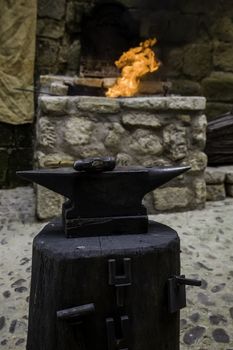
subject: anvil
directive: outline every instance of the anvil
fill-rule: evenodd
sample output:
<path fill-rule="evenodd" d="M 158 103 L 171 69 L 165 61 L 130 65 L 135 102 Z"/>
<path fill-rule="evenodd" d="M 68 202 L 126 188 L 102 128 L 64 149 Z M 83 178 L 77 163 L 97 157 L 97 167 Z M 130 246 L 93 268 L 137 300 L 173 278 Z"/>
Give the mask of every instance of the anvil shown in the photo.
<path fill-rule="evenodd" d="M 148 220 L 147 211 L 142 202 L 143 197 L 149 192 L 164 184 L 173 178 L 185 172 L 191 168 L 187 166 L 175 167 L 149 167 L 131 166 L 129 167 L 117 167 L 111 171 L 95 172 L 80 171 L 70 168 L 43 169 L 28 171 L 21 171 L 17 174 L 26 179 L 32 181 L 64 196 L 69 199 L 63 205 L 62 214 L 64 230 L 67 237 L 92 236 L 123 234 L 148 233 Z"/>

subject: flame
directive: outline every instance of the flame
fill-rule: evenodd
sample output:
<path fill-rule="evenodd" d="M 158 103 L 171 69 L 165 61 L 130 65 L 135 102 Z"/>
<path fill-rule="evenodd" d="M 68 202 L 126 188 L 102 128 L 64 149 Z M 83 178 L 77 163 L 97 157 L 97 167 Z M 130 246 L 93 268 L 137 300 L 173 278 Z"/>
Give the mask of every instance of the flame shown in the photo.
<path fill-rule="evenodd" d="M 149 39 L 141 43 L 138 47 L 132 48 L 128 51 L 123 53 L 119 59 L 120 60 L 114 61 L 117 68 L 122 70 L 121 75 L 113 86 L 108 89 L 105 96 L 112 97 L 127 96 L 127 97 L 135 95 L 139 91 L 140 78 L 146 74 L 150 72 L 154 72 L 159 69 L 160 64 L 158 60 L 156 59 L 155 54 L 151 48 L 156 44 L 157 40 L 155 39 Z"/>

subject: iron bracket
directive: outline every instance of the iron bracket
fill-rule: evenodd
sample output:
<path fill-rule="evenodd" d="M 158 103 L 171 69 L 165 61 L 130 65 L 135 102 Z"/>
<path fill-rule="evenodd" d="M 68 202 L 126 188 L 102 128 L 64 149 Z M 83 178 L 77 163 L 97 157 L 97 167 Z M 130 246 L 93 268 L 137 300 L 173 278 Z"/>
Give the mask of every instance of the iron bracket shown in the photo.
<path fill-rule="evenodd" d="M 174 276 L 168 279 L 168 309 L 170 313 L 172 313 L 176 312 L 185 307 L 186 307 L 186 290 L 185 286 L 187 285 L 196 286 L 201 286 L 201 281 L 192 279 L 189 279 L 185 278 L 185 274 L 180 276 Z"/>
<path fill-rule="evenodd" d="M 123 274 L 117 274 L 117 272 L 116 259 L 110 259 L 108 260 L 109 272 L 109 285 L 113 285 L 116 287 L 122 287 L 129 286 L 132 284 L 131 267 L 131 259 L 129 258 L 124 258 L 123 261 Z"/>
<path fill-rule="evenodd" d="M 58 311 L 57 312 L 57 319 L 70 322 L 74 324 L 80 323 L 83 321 L 83 317 L 87 316 L 94 313 L 95 311 L 95 305 L 92 303 L 88 304 L 82 305 L 75 307 L 66 309 Z"/>
<path fill-rule="evenodd" d="M 128 350 L 129 334 L 129 319 L 127 315 L 125 315 L 120 317 L 120 329 L 121 337 L 117 337 L 116 335 L 116 331 L 115 322 L 113 318 L 107 318 L 106 321 L 107 332 L 108 346 L 108 350 Z"/>
<path fill-rule="evenodd" d="M 117 306 L 119 307 L 123 307 L 124 305 L 124 287 L 130 286 L 132 284 L 131 265 L 131 259 L 129 258 L 124 258 L 123 261 L 123 270 L 122 274 L 117 274 L 117 263 L 115 259 L 110 259 L 108 260 L 109 272 L 109 285 L 112 285 L 116 287 L 116 298 Z"/>

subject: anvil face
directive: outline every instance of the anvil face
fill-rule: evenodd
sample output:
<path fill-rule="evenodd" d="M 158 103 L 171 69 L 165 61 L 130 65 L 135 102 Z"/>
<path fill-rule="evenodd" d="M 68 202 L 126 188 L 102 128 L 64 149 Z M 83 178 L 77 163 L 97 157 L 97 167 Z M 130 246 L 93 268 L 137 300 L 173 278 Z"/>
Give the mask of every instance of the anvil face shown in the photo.
<path fill-rule="evenodd" d="M 123 167 L 121 168 L 116 168 L 112 171 L 106 171 L 98 173 L 88 173 L 84 171 L 76 171 L 71 168 L 65 168 L 46 170 L 38 170 L 22 172 L 17 173 L 22 177 L 35 182 L 64 196 L 69 199 L 63 206 L 63 221 L 65 232 L 68 237 L 72 237 L 92 235 L 143 233 L 147 232 L 148 219 L 146 209 L 141 203 L 145 194 L 153 190 L 189 169 L 189 167 L 157 168 L 131 167 Z"/>

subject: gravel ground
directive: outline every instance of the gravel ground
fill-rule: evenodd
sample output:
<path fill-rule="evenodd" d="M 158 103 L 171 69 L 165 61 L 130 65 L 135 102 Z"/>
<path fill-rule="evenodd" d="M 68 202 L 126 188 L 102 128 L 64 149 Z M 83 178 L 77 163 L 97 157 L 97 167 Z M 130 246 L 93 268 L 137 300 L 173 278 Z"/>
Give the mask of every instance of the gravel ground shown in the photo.
<path fill-rule="evenodd" d="M 228 199 L 224 201 L 208 203 L 205 210 L 182 213 L 163 214 L 152 217 L 157 221 L 168 225 L 177 230 L 181 239 L 182 253 L 181 252 L 182 273 L 191 278 L 198 278 L 202 280 L 202 287 L 187 287 L 187 307 L 181 311 L 181 350 L 189 349 L 208 350 L 212 349 L 223 350 L 233 350 L 233 204 L 233 199 Z M 10 190 L 0 190 L 0 350 L 7 350 L 16 349 L 24 350 L 26 342 L 27 317 L 31 259 L 31 251 L 32 239 L 45 224 L 35 222 L 34 215 L 35 210 L 33 190 L 29 187 Z"/>

